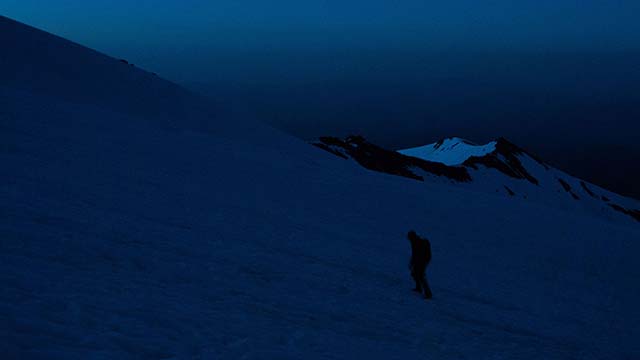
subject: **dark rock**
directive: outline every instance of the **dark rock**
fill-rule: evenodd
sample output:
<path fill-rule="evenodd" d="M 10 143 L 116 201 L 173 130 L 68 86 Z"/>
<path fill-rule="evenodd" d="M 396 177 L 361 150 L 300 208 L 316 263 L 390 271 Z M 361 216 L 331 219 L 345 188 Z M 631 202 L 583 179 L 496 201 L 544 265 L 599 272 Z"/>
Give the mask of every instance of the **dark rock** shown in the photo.
<path fill-rule="evenodd" d="M 562 186 L 566 192 L 570 192 L 571 191 L 571 187 L 567 182 L 562 179 L 559 178 L 557 179 Z"/>
<path fill-rule="evenodd" d="M 592 197 L 597 198 L 597 197 L 588 187 L 584 181 L 580 181 L 580 183 L 583 189 Z"/>
<path fill-rule="evenodd" d="M 496 149 L 491 153 L 481 156 L 472 156 L 462 164 L 474 169 L 478 169 L 477 165 L 480 164 L 486 167 L 495 169 L 511 177 L 518 179 L 525 179 L 538 186 L 538 180 L 529 173 L 524 167 L 518 158 L 518 155 L 526 154 L 547 168 L 542 162 L 530 154 L 503 138 L 499 138 L 496 143 Z"/>
<path fill-rule="evenodd" d="M 313 143 L 313 145 L 318 147 L 331 153 L 335 155 L 345 159 L 349 159 L 349 157 L 340 151 L 339 151 L 324 143 Z"/>
<path fill-rule="evenodd" d="M 511 196 L 515 196 L 515 194 L 510 188 L 505 185 L 504 186 L 504 187 L 509 195 Z"/>
<path fill-rule="evenodd" d="M 623 207 L 616 204 L 609 204 L 613 209 L 620 212 L 630 216 L 636 220 L 636 221 L 640 222 L 640 210 L 631 210 L 623 208 Z"/>
<path fill-rule="evenodd" d="M 557 179 L 567 193 L 569 193 L 575 200 L 579 200 L 579 198 L 572 190 L 571 186 L 565 181 L 563 179 L 557 178 Z"/>
<path fill-rule="evenodd" d="M 444 176 L 454 181 L 463 182 L 471 181 L 471 178 L 466 168 L 459 166 L 448 166 L 444 164 L 425 160 L 409 156 L 404 155 L 395 151 L 385 149 L 368 142 L 363 136 L 350 136 L 343 140 L 335 137 L 321 137 L 314 145 L 342 158 L 352 158 L 365 168 L 372 170 L 422 181 L 423 177 L 414 173 L 411 169 L 420 169 L 426 172 L 439 176 Z"/>

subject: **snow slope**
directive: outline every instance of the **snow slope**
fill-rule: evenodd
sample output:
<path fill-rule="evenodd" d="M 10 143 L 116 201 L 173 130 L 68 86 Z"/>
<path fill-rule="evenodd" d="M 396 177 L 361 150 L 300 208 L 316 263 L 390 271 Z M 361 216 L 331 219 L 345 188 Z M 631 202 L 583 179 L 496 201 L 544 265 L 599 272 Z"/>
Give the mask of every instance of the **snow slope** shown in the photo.
<path fill-rule="evenodd" d="M 436 143 L 398 151 L 402 154 L 436 162 L 440 162 L 446 165 L 460 165 L 471 156 L 483 156 L 494 151 L 496 142 L 494 141 L 484 145 L 478 145 L 463 139 L 454 137 L 444 139 Z"/>
<path fill-rule="evenodd" d="M 176 87 L 182 100 L 155 99 L 156 89 L 166 82 L 149 78 L 148 88 L 137 82 L 138 69 L 119 70 L 116 59 L 101 68 L 90 60 L 96 53 L 0 17 L 0 29 L 15 27 L 13 43 L 32 48 L 33 52 L 12 51 L 3 64 L 26 78 L 0 82 L 0 351 L 6 359 L 258 359 L 429 358 L 450 359 L 529 358 L 566 359 L 638 358 L 640 329 L 637 254 L 640 249 L 640 227 L 533 203 L 436 182 L 426 186 L 413 180 L 366 171 L 351 163 L 258 124 L 232 125 L 219 121 L 203 130 L 191 125 L 210 124 L 209 109 L 194 113 L 181 105 L 200 101 Z M 145 102 L 131 102 L 110 92 L 81 96 L 82 83 L 92 80 L 61 77 L 44 92 L 39 81 L 55 72 L 49 66 L 21 68 L 53 53 L 60 65 L 74 62 L 88 74 L 120 80 L 119 89 L 137 88 Z M 435 258 L 428 271 L 436 299 L 428 303 L 413 294 L 406 267 L 408 246 L 403 236 L 410 227 L 431 238 Z M 188 114 L 187 120 L 157 113 L 156 105 Z M 72 47 L 80 54 L 72 59 L 52 42 Z"/>
<path fill-rule="evenodd" d="M 46 33 L 4 17 L 0 16 L 0 43 L 3 49 L 0 59 L 0 86 L 26 96 L 36 95 L 56 99 L 60 101 L 128 115 L 137 119 L 145 120 L 168 129 L 187 129 L 212 132 L 243 132 L 247 136 L 267 132 L 264 124 L 246 120 L 240 121 L 219 121 L 218 110 L 212 106 L 210 100 L 193 93 L 152 73 L 142 70 L 127 62 L 113 58 L 51 34 Z"/>
<path fill-rule="evenodd" d="M 478 191 L 502 193 L 512 197 L 517 197 L 527 201 L 533 201 L 570 211 L 583 211 L 615 221 L 640 222 L 640 202 L 618 195 L 565 173 L 546 164 L 538 158 L 510 143 L 505 139 L 499 139 L 484 145 L 476 145 L 458 138 L 448 138 L 431 145 L 398 151 L 403 154 L 452 166 L 461 166 L 467 169 L 472 180 L 460 185 Z M 417 175 L 425 175 L 424 172 L 418 171 Z"/>

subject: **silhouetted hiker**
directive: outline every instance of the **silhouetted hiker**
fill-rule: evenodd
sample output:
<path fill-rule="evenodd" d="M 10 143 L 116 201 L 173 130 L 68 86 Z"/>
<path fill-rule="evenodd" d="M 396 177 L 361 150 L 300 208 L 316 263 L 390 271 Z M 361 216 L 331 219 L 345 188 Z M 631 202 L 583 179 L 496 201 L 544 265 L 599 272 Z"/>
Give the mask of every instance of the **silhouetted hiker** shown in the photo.
<path fill-rule="evenodd" d="M 427 299 L 432 299 L 432 293 L 425 275 L 425 271 L 431 259 L 431 246 L 428 239 L 418 236 L 414 230 L 408 232 L 407 236 L 411 245 L 411 257 L 409 267 L 413 278 L 416 284 L 414 291 L 423 293 Z"/>

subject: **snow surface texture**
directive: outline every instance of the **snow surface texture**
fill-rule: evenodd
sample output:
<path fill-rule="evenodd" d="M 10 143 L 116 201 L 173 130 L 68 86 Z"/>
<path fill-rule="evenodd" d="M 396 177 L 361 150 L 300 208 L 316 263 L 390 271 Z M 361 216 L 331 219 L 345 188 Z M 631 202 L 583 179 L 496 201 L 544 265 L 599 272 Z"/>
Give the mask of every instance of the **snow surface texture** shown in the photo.
<path fill-rule="evenodd" d="M 483 156 L 494 151 L 496 142 L 494 141 L 484 145 L 478 145 L 463 139 L 454 137 L 445 139 L 436 143 L 409 149 L 399 150 L 402 154 L 419 158 L 426 160 L 442 163 L 446 165 L 460 165 L 471 156 Z"/>
<path fill-rule="evenodd" d="M 138 69 L 118 70 L 119 61 L 104 57 L 104 68 L 77 58 L 87 51 L 0 17 L 0 35 L 5 36 L 8 27 L 17 27 L 13 43 L 25 46 L 32 41 L 47 50 L 28 53 L 11 52 L 1 57 L 6 65 L 29 66 L 30 76 L 0 83 L 0 353 L 4 359 L 310 359 L 380 358 L 491 359 L 497 358 L 592 359 L 640 357 L 640 322 L 637 255 L 640 250 L 640 227 L 538 204 L 436 182 L 429 186 L 412 180 L 372 172 L 270 129 L 249 123 L 232 125 L 254 131 L 255 136 L 241 136 L 244 132 L 215 130 L 232 126 L 211 117 L 207 108 L 191 115 L 191 121 L 156 120 L 154 106 L 164 106 L 180 114 L 192 100 L 186 93 L 180 102 L 143 93 L 144 103 L 129 104 L 114 94 L 82 93 L 66 75 L 47 85 L 59 91 L 40 91 L 39 84 L 62 70 L 36 67 L 35 63 L 71 63 L 103 79 L 122 77 L 119 89 L 136 88 Z M 404 235 L 411 227 L 432 240 L 434 258 L 428 272 L 436 299 L 428 302 L 412 293 L 407 267 L 408 245 Z M 165 81 L 151 78 L 138 92 L 165 87 Z M 198 122 L 209 130 L 193 130 Z"/>

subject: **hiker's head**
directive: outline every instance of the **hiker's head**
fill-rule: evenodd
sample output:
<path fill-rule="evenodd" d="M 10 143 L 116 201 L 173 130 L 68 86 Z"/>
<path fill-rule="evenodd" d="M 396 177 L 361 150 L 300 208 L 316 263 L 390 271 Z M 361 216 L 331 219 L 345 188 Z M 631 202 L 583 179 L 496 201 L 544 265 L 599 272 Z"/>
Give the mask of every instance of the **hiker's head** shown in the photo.
<path fill-rule="evenodd" d="M 418 239 L 417 233 L 414 231 L 412 230 L 407 233 L 407 237 L 410 241 L 414 241 Z"/>

